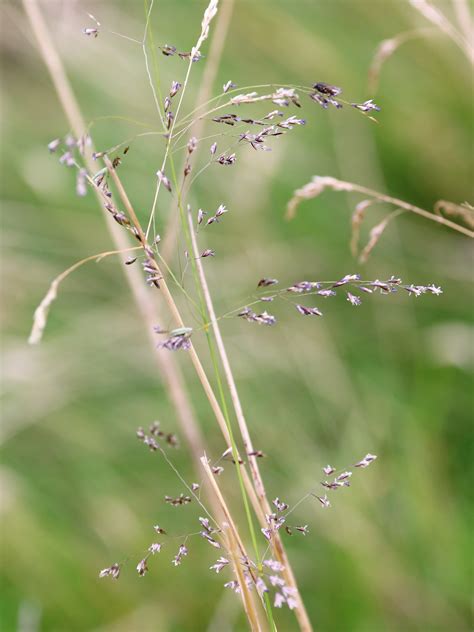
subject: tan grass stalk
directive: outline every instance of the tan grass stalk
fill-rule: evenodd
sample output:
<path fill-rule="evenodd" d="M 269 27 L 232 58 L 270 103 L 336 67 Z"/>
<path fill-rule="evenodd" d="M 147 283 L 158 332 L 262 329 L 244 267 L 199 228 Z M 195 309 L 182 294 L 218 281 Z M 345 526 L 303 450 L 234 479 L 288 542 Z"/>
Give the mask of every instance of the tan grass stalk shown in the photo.
<path fill-rule="evenodd" d="M 373 57 L 368 73 L 368 90 L 370 95 L 374 95 L 377 91 L 382 68 L 386 61 L 397 51 L 400 46 L 409 41 L 434 33 L 438 33 L 439 29 L 432 27 L 414 29 L 402 32 L 391 38 L 385 39 L 379 43 Z"/>
<path fill-rule="evenodd" d="M 460 205 L 446 200 L 438 200 L 434 206 L 434 212 L 438 215 L 444 214 L 455 218 L 459 218 L 474 230 L 474 208 L 470 204 L 466 202 Z"/>
<path fill-rule="evenodd" d="M 470 6 L 468 0 L 452 0 L 454 10 L 459 27 L 463 33 L 465 38 L 467 42 L 472 42 L 474 38 L 474 26 Z"/>
<path fill-rule="evenodd" d="M 210 293 L 199 252 L 198 246 L 191 215 L 188 214 L 189 229 L 201 287 L 215 338 L 217 347 L 230 393 L 246 453 L 248 457 L 251 474 L 261 507 L 262 513 L 267 514 L 272 513 L 266 494 L 264 485 L 259 468 L 256 456 L 251 454 L 254 450 L 250 435 L 233 374 L 223 340 Z M 285 568 L 283 572 L 287 584 L 295 589 L 298 600 L 298 606 L 295 611 L 301 630 L 308 631 L 313 629 L 298 590 L 295 578 L 278 532 L 277 530 L 272 537 L 275 555 Z M 264 523 L 264 527 L 268 526 Z"/>
<path fill-rule="evenodd" d="M 426 0 L 409 0 L 410 4 L 427 20 L 434 24 L 450 38 L 464 53 L 471 64 L 474 64 L 474 47 L 471 35 L 467 40 L 464 36 L 464 33 L 459 32 L 453 24 L 449 21 L 441 10 Z"/>
<path fill-rule="evenodd" d="M 201 462 L 209 483 L 220 507 L 228 527 L 227 529 L 220 525 L 227 540 L 228 548 L 232 556 L 240 588 L 240 592 L 246 614 L 252 629 L 258 631 L 264 630 L 266 626 L 262 625 L 260 616 L 255 604 L 254 598 L 254 593 L 251 593 L 245 579 L 242 566 L 242 557 L 245 561 L 250 559 L 241 540 L 237 529 L 223 495 L 217 483 L 215 476 L 211 471 L 207 457 L 201 457 Z"/>
<path fill-rule="evenodd" d="M 389 223 L 398 216 L 406 211 L 402 209 L 397 209 L 388 215 L 379 223 L 370 230 L 369 239 L 366 245 L 363 249 L 359 257 L 359 263 L 366 263 L 368 259 L 370 254 L 378 242 Z"/>
<path fill-rule="evenodd" d="M 242 466 L 242 477 L 246 490 L 256 514 L 262 527 L 267 527 L 265 514 L 271 513 L 271 509 L 266 498 L 262 480 L 257 465 L 255 474 L 255 470 L 252 466 L 255 462 L 255 457 L 248 457 L 252 459 L 251 468 L 252 478 L 257 489 L 253 486 L 246 469 Z M 295 578 L 281 540 L 277 531 L 273 539 L 275 556 L 284 566 L 283 572 L 287 585 L 295 589 L 295 595 L 299 602 L 295 612 L 302 632 L 311 632 L 312 628 L 310 621 L 299 594 Z M 220 407 L 195 348 L 191 343 L 188 352 L 217 420 L 229 448 L 233 448 L 224 415 Z M 149 249 L 149 245 L 128 196 L 116 171 L 106 155 L 104 161 L 117 188 L 120 197 L 137 231 L 145 251 Z M 185 326 L 178 308 L 163 277 L 160 281 L 160 290 L 179 328 Z M 244 443 L 247 453 L 253 449 L 247 429 L 247 442 L 244 438 Z M 162 277 L 161 269 L 155 260 L 149 259 L 154 266 L 158 276 Z M 235 382 L 234 389 L 236 394 Z"/>
<path fill-rule="evenodd" d="M 39 48 L 50 74 L 73 133 L 79 139 L 84 133 L 86 128 L 76 100 L 68 81 L 60 58 L 54 46 L 36 0 L 23 0 L 24 8 L 38 42 Z M 197 471 L 199 461 L 204 449 L 204 441 L 186 392 L 184 380 L 174 359 L 169 355 L 165 362 L 163 353 L 152 350 L 167 387 L 170 398 L 175 408 L 180 426 L 189 445 Z M 138 308 L 144 319 L 146 329 L 153 347 L 155 342 L 152 336 L 152 327 L 156 320 L 157 312 L 156 307 L 145 288 L 140 273 L 135 269 L 126 268 L 125 272 Z M 210 399 L 218 418 L 222 422 L 221 429 L 229 447 L 230 443 L 224 418 L 194 349 L 193 353 L 197 362 L 196 369 L 208 395 L 212 393 Z M 45 323 L 41 322 L 45 317 L 47 309 L 56 296 L 57 287 L 64 277 L 83 262 L 79 262 L 56 278 L 42 303 L 36 337 Z M 118 247 L 117 253 L 129 250 L 127 239 L 122 230 L 112 221 L 108 214 L 104 214 L 112 238 Z M 250 600 L 246 595 L 244 606 L 253 630 L 263 630 Z M 131 217 L 137 221 L 137 228 L 143 234 L 133 209 L 120 182 L 117 177 L 116 184 L 122 194 L 122 198 Z M 211 495 L 210 501 L 217 516 L 222 515 L 222 503 L 218 502 L 215 495 Z M 85 162 L 90 171 L 94 171 L 96 166 L 89 155 L 85 155 Z M 251 500 L 253 488 L 247 474 L 245 478 Z M 242 594 L 245 595 L 249 592 L 244 580 Z M 177 308 L 174 312 L 178 322 L 182 322 Z M 242 572 L 238 560 L 235 564 L 236 572 Z M 102 204 L 100 193 L 96 192 L 101 208 Z M 231 517 L 227 509 L 226 517 L 228 521 Z M 253 493 L 255 505 L 259 506 Z M 231 542 L 235 542 L 236 538 L 232 536 Z"/>
<path fill-rule="evenodd" d="M 37 344 L 41 341 L 47 322 L 48 313 L 51 305 L 57 297 L 59 285 L 73 272 L 78 268 L 87 263 L 94 260 L 97 262 L 106 257 L 123 253 L 125 251 L 117 250 L 112 251 L 107 251 L 92 255 L 81 260 L 69 267 L 53 279 L 47 292 L 34 313 L 33 324 L 31 332 L 28 340 L 29 344 Z M 128 252 L 140 249 L 140 246 L 132 248 L 127 248 Z"/>
<path fill-rule="evenodd" d="M 352 215 L 351 220 L 351 235 L 350 246 L 351 254 L 356 258 L 358 251 L 359 240 L 360 234 L 360 227 L 362 223 L 365 218 L 366 210 L 375 202 L 372 198 L 367 200 L 363 200 L 357 204 Z"/>
<path fill-rule="evenodd" d="M 414 213 L 432 221 L 439 223 L 469 237 L 474 238 L 474 232 L 441 216 L 429 212 L 414 205 L 371 189 L 352 183 L 328 176 L 314 176 L 312 181 L 295 191 L 293 196 L 288 203 L 286 215 L 287 219 L 292 219 L 295 217 L 297 208 L 302 201 L 314 198 L 320 195 L 324 190 L 329 189 L 336 191 L 356 192 L 373 198 L 379 201 L 388 203 Z"/>

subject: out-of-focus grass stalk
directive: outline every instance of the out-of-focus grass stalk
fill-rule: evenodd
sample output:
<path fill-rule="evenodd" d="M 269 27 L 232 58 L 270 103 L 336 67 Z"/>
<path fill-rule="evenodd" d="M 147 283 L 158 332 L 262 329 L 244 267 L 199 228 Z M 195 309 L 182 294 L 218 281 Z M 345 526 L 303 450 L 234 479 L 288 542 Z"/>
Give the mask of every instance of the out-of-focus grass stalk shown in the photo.
<path fill-rule="evenodd" d="M 474 48 L 472 40 L 472 32 L 466 39 L 465 32 L 460 32 L 446 17 L 442 11 L 426 0 L 409 0 L 410 4 L 426 19 L 434 24 L 449 37 L 463 52 L 472 65 L 474 62 Z M 463 14 L 465 14 L 465 7 L 463 7 Z M 470 15 L 469 9 L 468 14 Z"/>
<path fill-rule="evenodd" d="M 447 219 L 442 216 L 431 213 L 421 208 L 404 201 L 357 184 L 345 181 L 329 176 L 314 176 L 312 180 L 301 188 L 295 191 L 287 205 L 286 218 L 290 220 L 295 217 L 297 208 L 302 201 L 316 197 L 327 188 L 331 190 L 361 193 L 379 201 L 387 203 L 416 214 L 450 228 L 469 237 L 474 238 L 474 232 L 463 226 L 455 223 Z"/>
<path fill-rule="evenodd" d="M 74 270 L 91 261 L 98 261 L 105 257 L 125 253 L 121 250 L 114 250 L 112 251 L 107 251 L 95 254 L 82 259 L 69 267 L 53 279 L 46 294 L 34 313 L 33 324 L 31 332 L 28 340 L 29 344 L 38 344 L 42 337 L 47 321 L 47 315 L 51 305 L 56 299 L 59 286 Z M 136 247 L 131 247 L 126 249 L 128 252 L 141 249 L 141 245 Z"/>
<path fill-rule="evenodd" d="M 474 36 L 474 27 L 469 4 L 468 0 L 452 0 L 452 2 L 457 21 L 460 28 L 464 35 L 466 41 L 472 43 Z"/>

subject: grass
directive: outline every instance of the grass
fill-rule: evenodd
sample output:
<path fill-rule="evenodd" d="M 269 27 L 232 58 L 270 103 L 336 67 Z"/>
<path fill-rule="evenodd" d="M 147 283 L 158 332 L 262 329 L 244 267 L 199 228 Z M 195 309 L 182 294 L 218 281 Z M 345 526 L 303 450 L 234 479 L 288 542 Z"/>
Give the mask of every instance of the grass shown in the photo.
<path fill-rule="evenodd" d="M 469 387 L 469 246 L 464 239 L 411 216 L 402 216 L 390 227 L 365 267 L 356 266 L 348 250 L 352 203 L 331 192 L 302 208 L 292 224 L 283 219 L 285 205 L 294 190 L 316 173 L 327 173 L 384 191 L 428 209 L 440 198 L 463 202 L 471 193 L 466 168 L 470 161 L 468 145 L 458 141 L 469 124 L 466 68 L 458 51 L 440 38 L 407 43 L 386 66 L 379 93 L 384 103 L 379 127 L 352 115 L 350 122 L 312 109 L 305 133 L 291 137 L 283 150 L 235 167 L 238 178 L 216 182 L 212 175 L 197 183 L 196 198 L 215 201 L 231 197 L 233 210 L 219 228 L 219 269 L 207 268 L 218 314 L 239 305 L 255 282 L 256 271 L 292 282 L 299 278 L 328 278 L 357 269 L 370 277 L 394 274 L 444 286 L 443 300 L 366 301 L 358 313 L 343 301 L 325 305 L 325 318 L 307 324 L 282 307 L 279 330 L 257 331 L 245 322 L 225 321 L 222 326 L 256 447 L 264 446 L 270 457 L 261 464 L 271 493 L 293 501 L 319 477 L 321 465 L 347 463 L 372 450 L 380 459 L 326 514 L 313 505 L 301 512 L 301 519 L 310 522 L 313 537 L 288 542 L 309 613 L 321 630 L 462 630 L 470 627 L 466 595 L 469 492 L 467 482 Z M 4 50 L 9 128 L 4 130 L 4 237 L 3 290 L 7 301 L 4 316 L 4 431 L 2 486 L 5 497 L 2 598 L 6 629 L 13 629 L 25 603 L 39 606 L 42 629 L 164 629 L 205 629 L 213 614 L 195 587 L 215 558 L 205 545 L 187 560 L 187 573 L 156 562 L 145 580 L 136 577 L 132 561 L 117 584 L 96 583 L 96 572 L 118 556 L 135 558 L 150 540 L 149 525 L 166 520 L 172 530 L 179 532 L 181 516 L 158 503 L 164 493 L 179 492 L 173 475 L 134 442 L 134 428 L 157 418 L 174 427 L 174 414 L 161 385 L 157 384 L 144 340 L 133 331 L 137 318 L 114 260 L 83 268 L 68 280 L 52 313 L 44 346 L 33 351 L 25 345 L 33 310 L 52 277 L 77 259 L 109 248 L 91 197 L 82 202 L 74 197 L 72 180 L 47 156 L 44 144 L 67 129 L 36 56 L 23 43 L 26 26 L 14 3 L 4 7 L 12 28 Z M 393 2 L 383 11 L 365 3 L 300 4 L 297 11 L 286 4 L 237 5 L 219 77 L 243 84 L 291 77 L 296 82 L 324 79 L 364 96 L 366 72 L 376 43 L 419 20 Z M 124 44 L 121 59 L 141 91 L 139 99 L 126 89 L 123 68 L 117 72 L 115 41 L 85 41 L 79 32 L 84 18 L 68 15 L 58 39 L 89 118 L 113 112 L 148 120 L 153 112 L 142 71 L 142 59 Z M 149 208 L 154 146 L 152 137 L 133 147 L 124 180 L 137 209 Z M 157 32 L 167 39 L 189 41 L 180 14 L 196 25 L 203 7 L 163 5 Z M 197 385 L 184 365 L 192 399 L 214 455 L 222 446 Z M 142 20 L 131 3 L 107 9 L 107 17 L 128 32 L 140 32 Z M 130 133 L 127 124 L 97 125 L 98 141 L 108 146 Z M 223 599 L 220 579 L 211 576 L 205 587 L 209 602 Z M 370 16 L 363 37 L 343 38 L 347 26 Z M 269 32 L 279 28 L 285 37 L 255 38 L 257 16 Z M 179 470 L 191 476 L 187 455 L 175 453 Z M 439 79 L 439 62 L 453 80 L 449 92 Z M 21 73 L 9 63 L 11 51 L 21 51 Z M 301 50 L 284 52 L 292 38 L 305 43 Z M 283 612 L 280 629 L 292 629 L 293 620 Z M 412 65 L 413 54 L 423 62 L 423 77 Z M 93 72 L 99 46 L 102 75 Z M 238 494 L 229 489 L 230 502 L 237 512 Z M 238 612 L 236 629 L 246 629 Z"/>

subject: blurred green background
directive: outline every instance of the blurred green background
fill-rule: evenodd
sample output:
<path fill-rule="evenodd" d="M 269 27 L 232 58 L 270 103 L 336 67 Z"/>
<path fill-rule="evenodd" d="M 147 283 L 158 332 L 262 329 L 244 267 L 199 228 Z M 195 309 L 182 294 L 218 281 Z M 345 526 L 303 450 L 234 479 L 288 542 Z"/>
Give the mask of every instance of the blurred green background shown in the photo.
<path fill-rule="evenodd" d="M 232 212 L 200 237 L 202 246 L 216 248 L 217 257 L 205 263 L 219 314 L 244 304 L 260 276 L 275 276 L 287 285 L 302 279 L 335 279 L 356 270 L 366 278 L 402 277 L 407 282 L 442 285 L 442 297 L 371 296 L 356 310 L 341 297 L 319 302 L 324 319 L 304 319 L 287 305 L 271 305 L 280 322 L 270 329 L 234 319 L 222 324 L 255 445 L 269 455 L 260 465 L 270 494 L 294 503 L 320 480 L 322 465 L 345 467 L 372 451 L 380 458 L 368 470 L 356 472 L 351 488 L 334 493 L 330 511 L 310 501 L 297 508 L 295 522 L 310 524 L 311 536 L 287 538 L 287 545 L 314 628 L 326 632 L 466 631 L 472 628 L 469 607 L 471 543 L 468 515 L 472 484 L 471 415 L 472 411 L 471 246 L 465 237 L 407 213 L 390 225 L 366 265 L 360 266 L 349 253 L 350 215 L 360 197 L 331 192 L 302 205 L 294 221 L 284 221 L 286 200 L 315 174 L 336 176 L 392 194 L 429 210 L 438 199 L 472 202 L 472 86 L 469 63 L 452 41 L 436 31 L 404 44 L 385 65 L 375 100 L 382 108 L 376 125 L 351 109 L 327 112 L 303 97 L 303 109 L 290 112 L 307 118 L 307 125 L 275 140 L 272 153 L 241 151 L 234 167 L 208 169 L 195 185 L 193 203 L 209 210 L 224 202 Z M 76 198 L 74 174 L 46 152 L 46 143 L 69 130 L 19 2 L 2 0 L 3 113 L 2 135 L 2 464 L 0 469 L 2 558 L 1 629 L 7 631 L 245 630 L 239 600 L 221 585 L 231 577 L 207 570 L 218 556 L 201 540 L 189 543 L 190 554 L 179 569 L 170 565 L 174 544 L 150 561 L 149 575 L 140 579 L 134 568 L 154 538 L 152 525 L 158 523 L 175 535 L 196 531 L 197 507 L 175 508 L 163 504 L 163 496 L 184 490 L 160 455 L 148 452 L 134 437 L 136 427 L 160 419 L 165 429 L 180 434 L 175 414 L 157 372 L 144 329 L 116 258 L 84 266 L 66 281 L 51 312 L 43 343 L 34 349 L 26 344 L 34 310 L 54 276 L 81 258 L 112 247 L 93 194 Z M 326 81 L 343 87 L 348 101 L 368 99 L 367 72 L 379 41 L 408 29 L 431 26 L 403 0 L 236 0 L 214 91 L 229 79 L 242 86 L 271 82 L 301 84 Z M 87 121 L 118 115 L 157 126 L 141 46 L 105 31 L 115 31 L 140 40 L 145 26 L 142 1 L 42 1 L 42 6 Z M 148 215 L 163 144 L 152 136 L 135 141 L 121 168 L 121 177 L 143 221 Z M 156 1 L 152 17 L 154 40 L 189 50 L 197 37 L 205 1 Z M 177 355 L 212 458 L 220 456 L 224 444 L 185 352 Z M 97 148 L 107 148 L 137 133 L 137 125 L 118 119 L 96 121 L 91 131 Z M 163 85 L 183 79 L 186 63 L 160 56 Z M 245 525 L 231 466 L 219 480 Z M 185 443 L 170 456 L 188 481 L 195 478 Z M 184 110 L 193 108 L 205 61 L 194 64 Z M 116 561 L 125 561 L 120 580 L 98 579 L 98 571 Z M 104 26 L 97 40 L 83 36 L 82 27 L 92 25 L 85 12 L 92 12 Z M 363 240 L 388 209 L 373 206 L 363 228 Z M 280 631 L 297 629 L 291 613 L 276 611 Z M 163 232 L 170 198 L 160 198 L 157 231 Z M 455 24 L 454 1 L 437 4 Z M 211 375 L 205 342 L 197 341 Z"/>

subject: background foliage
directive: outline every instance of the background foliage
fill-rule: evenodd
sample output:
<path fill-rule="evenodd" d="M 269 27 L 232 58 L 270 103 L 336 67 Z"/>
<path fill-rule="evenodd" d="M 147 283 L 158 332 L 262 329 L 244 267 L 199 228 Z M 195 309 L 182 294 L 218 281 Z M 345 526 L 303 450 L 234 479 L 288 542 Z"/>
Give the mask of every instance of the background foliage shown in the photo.
<path fill-rule="evenodd" d="M 470 450 L 472 344 L 468 285 L 472 262 L 467 238 L 407 214 L 390 226 L 365 267 L 356 264 L 349 253 L 350 215 L 357 197 L 328 193 L 303 205 L 291 224 L 284 220 L 284 206 L 294 190 L 315 175 L 332 175 L 384 191 L 430 210 L 436 200 L 472 201 L 471 82 L 468 63 L 457 48 L 440 33 L 407 42 L 385 65 L 376 99 L 382 108 L 376 125 L 351 110 L 325 112 L 307 99 L 302 113 L 308 124 L 275 143 L 271 154 L 245 152 L 231 170 L 215 167 L 197 182 L 194 203 L 209 209 L 223 202 L 232 210 L 206 243 L 219 253 L 207 266 L 219 313 L 243 304 L 260 276 L 275 276 L 288 284 L 303 279 L 335 279 L 357 270 L 366 278 L 400 276 L 408 282 L 442 284 L 443 297 L 370 297 L 356 310 L 341 297 L 324 303 L 324 319 L 303 319 L 286 307 L 276 308 L 278 327 L 265 329 L 239 321 L 225 321 L 224 332 L 256 445 L 270 456 L 261 464 L 269 492 L 293 503 L 319 480 L 326 462 L 342 467 L 373 451 L 380 459 L 337 495 L 329 512 L 312 503 L 302 506 L 297 519 L 310 524 L 311 536 L 287 542 L 309 612 L 318 629 L 327 632 L 468 631 Z M 0 472 L 2 524 L 2 630 L 160 630 L 164 631 L 245 629 L 237 599 L 222 588 L 223 579 L 207 570 L 216 557 L 205 543 L 194 544 L 184 566 L 174 569 L 165 557 L 152 560 L 150 573 L 142 580 L 134 570 L 142 550 L 153 540 L 152 524 L 160 523 L 176 534 L 191 531 L 196 509 L 164 507 L 162 496 L 181 492 L 178 480 L 157 455 L 149 453 L 134 439 L 135 428 L 159 418 L 169 431 L 178 431 L 174 414 L 160 381 L 118 261 L 110 259 L 83 267 L 66 282 L 53 309 L 43 344 L 33 349 L 26 344 L 33 311 L 54 276 L 80 258 L 111 247 L 93 196 L 75 197 L 74 175 L 45 150 L 48 141 L 69 131 L 18 2 L 3 1 L 2 251 L 3 341 L 2 465 Z M 367 72 L 378 42 L 426 22 L 403 0 L 237 0 L 215 90 L 229 79 L 242 86 L 269 82 L 307 84 L 322 80 L 342 86 L 348 100 L 368 99 Z M 92 40 L 82 34 L 90 10 L 107 28 L 141 39 L 145 20 L 141 1 L 85 2 L 47 0 L 42 4 L 64 60 L 98 147 L 108 147 L 136 133 L 136 126 L 125 120 L 98 119 L 112 114 L 154 125 L 154 112 L 140 46 L 105 33 Z M 152 20 L 155 41 L 189 49 L 196 38 L 205 2 L 157 1 Z M 136 207 L 146 218 L 162 145 L 150 136 L 134 143 L 120 172 Z M 185 354 L 180 355 L 192 398 L 214 457 L 223 450 L 221 437 Z M 184 61 L 162 58 L 163 86 L 184 75 Z M 129 558 L 118 582 L 97 579 L 98 569 Z M 192 107 L 205 61 L 194 65 L 186 105 Z M 172 455 L 181 472 L 192 478 L 186 446 Z M 232 471 L 228 467 L 221 480 L 239 508 Z M 283 611 L 280 629 L 294 630 L 294 619 Z M 374 224 L 384 215 L 376 206 L 367 213 Z M 160 205 L 159 231 L 169 210 Z M 438 3 L 451 18 L 452 2 Z"/>

